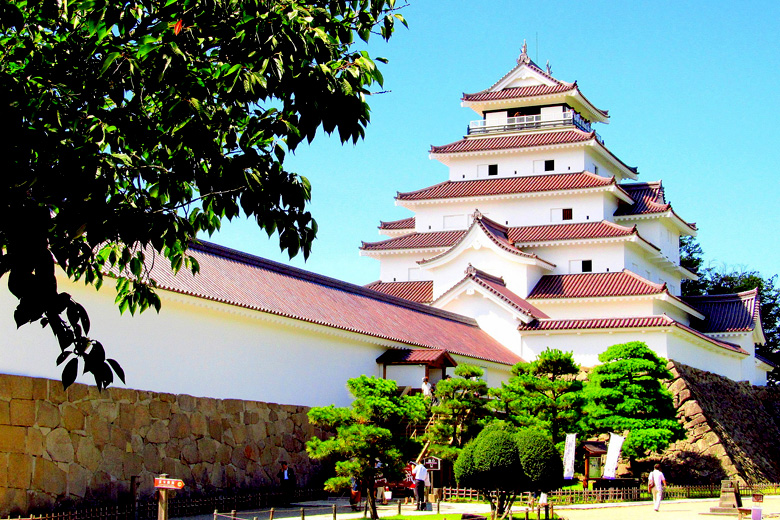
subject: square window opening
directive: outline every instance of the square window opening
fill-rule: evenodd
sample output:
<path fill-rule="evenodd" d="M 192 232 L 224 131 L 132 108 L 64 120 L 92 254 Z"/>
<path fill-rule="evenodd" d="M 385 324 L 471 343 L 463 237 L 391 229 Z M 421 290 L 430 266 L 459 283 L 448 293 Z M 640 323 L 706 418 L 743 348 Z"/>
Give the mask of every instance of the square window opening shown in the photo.
<path fill-rule="evenodd" d="M 544 163 L 544 171 L 554 171 L 555 169 L 555 161 L 553 160 L 545 160 Z"/>

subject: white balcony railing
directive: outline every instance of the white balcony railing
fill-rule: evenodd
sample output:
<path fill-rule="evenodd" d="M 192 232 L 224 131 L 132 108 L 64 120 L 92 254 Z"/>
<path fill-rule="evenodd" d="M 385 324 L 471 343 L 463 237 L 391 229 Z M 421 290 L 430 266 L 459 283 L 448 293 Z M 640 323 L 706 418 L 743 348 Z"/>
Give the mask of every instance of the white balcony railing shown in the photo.
<path fill-rule="evenodd" d="M 532 115 L 512 117 L 501 119 L 494 119 L 490 120 L 486 119 L 471 121 L 467 130 L 468 135 L 515 131 L 538 129 L 554 128 L 568 126 L 574 126 L 585 132 L 592 132 L 591 124 L 574 111 L 563 111 L 561 119 L 543 120 L 541 115 Z M 600 141 L 600 136 L 597 136 Z"/>

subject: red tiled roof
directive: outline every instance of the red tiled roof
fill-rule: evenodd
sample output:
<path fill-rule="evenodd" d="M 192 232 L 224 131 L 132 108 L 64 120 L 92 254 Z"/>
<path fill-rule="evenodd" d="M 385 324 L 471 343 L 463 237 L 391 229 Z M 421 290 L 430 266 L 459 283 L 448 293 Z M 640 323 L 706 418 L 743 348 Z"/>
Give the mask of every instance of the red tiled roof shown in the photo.
<path fill-rule="evenodd" d="M 529 316 L 537 319 L 544 318 L 550 318 L 546 314 L 506 287 L 503 278 L 494 276 L 475 268 L 469 264 L 466 273 L 466 278 L 470 278 L 479 285 L 487 289 L 500 298 L 508 303 L 521 312 Z"/>
<path fill-rule="evenodd" d="M 703 332 L 709 333 L 750 331 L 754 330 L 756 323 L 759 319 L 760 305 L 757 288 L 754 290 L 733 294 L 682 297 L 683 300 L 707 317 L 703 322 L 697 321 L 694 326 Z"/>
<path fill-rule="evenodd" d="M 547 275 L 543 276 L 528 296 L 528 299 L 553 299 L 599 297 L 644 295 L 659 294 L 667 290 L 665 285 L 651 282 L 627 270 L 620 272 L 570 274 L 558 275 Z"/>
<path fill-rule="evenodd" d="M 425 200 L 470 197 L 527 193 L 581 189 L 598 188 L 615 184 L 614 176 L 607 178 L 588 172 L 581 173 L 540 175 L 506 178 L 472 180 L 468 181 L 448 181 L 415 191 L 397 194 L 396 200 Z"/>
<path fill-rule="evenodd" d="M 430 154 L 462 153 L 469 152 L 511 149 L 584 142 L 595 139 L 595 132 L 583 132 L 578 130 L 561 131 L 538 133 L 539 132 L 508 135 L 493 137 L 468 138 L 441 146 L 431 146 Z"/>
<path fill-rule="evenodd" d="M 619 184 L 626 191 L 635 202 L 634 204 L 629 204 L 621 202 L 618 208 L 615 212 L 615 216 L 646 214 L 664 212 L 671 209 L 671 205 L 666 203 L 664 190 L 661 181 L 656 182 L 638 183 L 631 183 Z"/>
<path fill-rule="evenodd" d="M 483 91 L 471 94 L 464 93 L 461 99 L 466 102 L 473 101 L 479 101 L 498 100 L 546 95 L 560 93 L 570 91 L 576 89 L 575 85 L 563 83 L 551 86 L 545 85 L 537 85 L 533 86 L 508 88 L 497 91 Z"/>
<path fill-rule="evenodd" d="M 467 232 L 464 230 L 457 230 L 455 231 L 449 231 L 422 233 L 415 232 L 402 236 L 376 242 L 362 242 L 360 249 L 368 251 L 383 250 L 408 249 L 415 249 L 438 248 L 449 247 L 456 243 Z"/>
<path fill-rule="evenodd" d="M 377 281 L 364 286 L 370 289 L 386 294 L 420 303 L 430 303 L 433 299 L 433 281 L 415 281 L 393 282 L 385 282 Z"/>
<path fill-rule="evenodd" d="M 510 227 L 508 233 L 511 243 L 524 243 L 571 240 L 584 239 L 610 238 L 628 236 L 636 234 L 636 228 L 621 226 L 608 221 L 582 223 L 542 225 L 538 226 Z"/>
<path fill-rule="evenodd" d="M 379 229 L 394 230 L 415 229 L 415 217 L 410 217 L 404 219 L 393 221 L 380 221 Z"/>
<path fill-rule="evenodd" d="M 174 276 L 162 261 L 155 262 L 150 275 L 162 289 L 280 316 L 420 347 L 442 349 L 451 353 L 513 365 L 521 359 L 482 331 L 473 319 L 379 293 L 365 288 L 205 242 L 192 244 L 188 252 L 200 264 L 200 273 L 194 276 L 184 269 Z M 331 355 L 323 351 L 322 356 Z"/>
<path fill-rule="evenodd" d="M 665 201 L 665 193 L 661 181 L 656 182 L 638 183 L 627 183 L 618 185 L 636 202 L 633 204 L 628 204 L 621 201 L 617 209 L 613 215 L 617 217 L 624 216 L 639 215 L 663 213 L 669 211 L 677 218 L 693 230 L 697 229 L 696 224 L 685 221 L 676 214 L 669 203 Z"/>
<path fill-rule="evenodd" d="M 388 364 L 426 364 L 430 366 L 445 367 L 454 367 L 458 365 L 447 352 L 443 350 L 433 349 L 390 349 L 382 354 L 376 359 L 377 363 Z"/>
<path fill-rule="evenodd" d="M 738 346 L 730 343 L 714 339 L 665 315 L 641 317 L 607 318 L 581 319 L 547 320 L 538 320 L 527 324 L 522 322 L 517 329 L 521 331 L 546 331 L 579 330 L 637 328 L 677 327 L 698 337 L 724 349 L 743 354 L 748 354 L 745 350 Z"/>
<path fill-rule="evenodd" d="M 630 236 L 636 233 L 635 227 L 626 227 L 606 221 L 574 224 L 558 224 L 537 226 L 507 227 L 485 217 L 480 218 L 485 221 L 486 232 L 496 244 L 508 251 L 531 257 L 535 255 L 519 250 L 514 244 L 530 244 L 537 242 L 594 239 Z M 466 236 L 466 230 L 414 233 L 377 242 L 363 242 L 361 248 L 366 251 L 408 249 L 443 248 L 449 248 L 455 245 Z"/>

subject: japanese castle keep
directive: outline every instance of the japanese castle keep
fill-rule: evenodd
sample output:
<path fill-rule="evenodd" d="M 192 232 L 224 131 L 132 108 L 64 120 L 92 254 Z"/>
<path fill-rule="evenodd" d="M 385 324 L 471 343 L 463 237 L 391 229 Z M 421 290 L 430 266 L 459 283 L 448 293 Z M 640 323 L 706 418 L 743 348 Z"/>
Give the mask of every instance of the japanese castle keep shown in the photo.
<path fill-rule="evenodd" d="M 414 213 L 407 219 L 381 223 L 378 230 L 390 239 L 362 243 L 361 254 L 380 261 L 380 279 L 367 287 L 474 318 L 483 330 L 520 357 L 530 360 L 547 347 L 573 351 L 578 362 L 588 367 L 598 363 L 597 356 L 612 344 L 641 339 L 662 357 L 737 380 L 762 386 L 773 367 L 755 354 L 755 343 L 764 343 L 756 292 L 706 297 L 681 297 L 681 281 L 697 277 L 680 265 L 680 236 L 696 236 L 696 225 L 677 213 L 665 199 L 662 181 L 638 182 L 639 172 L 608 149 L 594 128 L 597 123 L 609 123 L 609 113 L 593 105 L 576 84 L 558 80 L 529 59 L 525 44 L 514 68 L 487 89 L 463 96 L 461 106 L 472 109 L 479 117 L 469 124 L 467 136 L 449 144 L 431 147 L 430 157 L 449 167 L 449 178 L 440 184 L 397 195 L 395 202 Z"/>

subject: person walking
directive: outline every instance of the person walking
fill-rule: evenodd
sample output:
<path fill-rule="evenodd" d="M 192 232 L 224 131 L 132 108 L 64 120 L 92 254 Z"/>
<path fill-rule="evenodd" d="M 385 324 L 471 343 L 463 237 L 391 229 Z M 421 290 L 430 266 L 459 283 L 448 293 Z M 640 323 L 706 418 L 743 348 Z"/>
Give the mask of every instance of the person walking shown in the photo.
<path fill-rule="evenodd" d="M 420 511 L 425 510 L 425 484 L 428 474 L 427 468 L 420 462 L 418 462 L 412 471 L 415 487 L 415 496 L 417 504 L 417 510 Z"/>
<path fill-rule="evenodd" d="M 295 476 L 292 468 L 289 468 L 286 461 L 281 461 L 281 469 L 276 476 L 279 478 L 282 495 L 282 499 L 285 506 L 289 506 L 292 500 L 293 493 L 295 488 Z"/>
<path fill-rule="evenodd" d="M 648 487 L 653 496 L 654 508 L 655 512 L 659 511 L 661 501 L 663 497 L 664 490 L 666 483 L 664 474 L 662 473 L 660 464 L 655 464 L 654 469 L 649 475 L 648 480 Z"/>

